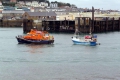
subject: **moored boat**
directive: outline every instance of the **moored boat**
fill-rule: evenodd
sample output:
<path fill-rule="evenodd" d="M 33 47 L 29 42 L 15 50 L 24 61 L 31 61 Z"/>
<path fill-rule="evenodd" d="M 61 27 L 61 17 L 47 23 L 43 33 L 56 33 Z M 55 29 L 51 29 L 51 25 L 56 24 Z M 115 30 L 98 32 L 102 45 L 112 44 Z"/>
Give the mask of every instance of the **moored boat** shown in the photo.
<path fill-rule="evenodd" d="M 100 43 L 97 43 L 97 35 L 93 35 L 91 32 L 91 27 L 90 29 L 90 34 L 88 35 L 86 35 L 82 37 L 80 36 L 80 32 L 79 32 L 77 28 L 75 32 L 75 33 L 72 38 L 73 43 L 76 44 L 86 45 L 95 46 L 99 44 L 100 46 Z"/>
<path fill-rule="evenodd" d="M 35 29 L 30 29 L 32 30 L 25 35 L 20 35 L 16 36 L 16 38 L 19 44 L 20 43 L 24 43 L 31 44 L 29 43 L 40 44 L 50 44 L 54 43 L 54 37 L 50 35 L 47 31 L 39 31 Z"/>
<path fill-rule="evenodd" d="M 97 45 L 97 35 L 86 35 L 83 37 L 78 36 L 80 35 L 74 35 L 72 38 L 73 43 L 76 44 L 86 45 L 95 46 Z"/>

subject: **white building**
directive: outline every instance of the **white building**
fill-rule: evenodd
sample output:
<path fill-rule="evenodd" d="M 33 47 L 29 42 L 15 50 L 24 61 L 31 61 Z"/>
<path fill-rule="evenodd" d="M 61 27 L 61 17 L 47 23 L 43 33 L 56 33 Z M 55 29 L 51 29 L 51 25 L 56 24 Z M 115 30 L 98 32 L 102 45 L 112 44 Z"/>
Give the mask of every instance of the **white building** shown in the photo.
<path fill-rule="evenodd" d="M 25 5 L 24 1 L 19 1 L 18 4 L 23 5 Z"/>
<path fill-rule="evenodd" d="M 25 4 L 27 6 L 31 6 L 32 3 L 30 1 L 26 1 Z"/>
<path fill-rule="evenodd" d="M 0 0 L 0 5 L 2 5 L 2 2 Z"/>
<path fill-rule="evenodd" d="M 37 1 L 32 1 L 31 4 L 31 6 L 36 7 L 40 6 L 39 5 L 39 2 Z"/>
<path fill-rule="evenodd" d="M 53 8 L 57 8 L 58 7 L 58 3 L 50 3 L 50 7 Z"/>
<path fill-rule="evenodd" d="M 0 14 L 3 10 L 4 6 L 3 7 L 2 2 L 0 2 Z"/>
<path fill-rule="evenodd" d="M 48 3 L 45 2 L 41 2 L 39 5 L 39 7 L 48 7 Z"/>
<path fill-rule="evenodd" d="M 34 1 L 30 2 L 31 1 L 27 1 L 25 2 L 26 6 L 31 7 L 44 7 L 42 8 L 47 7 L 48 7 L 48 3 L 44 2 L 40 2 L 40 4 L 38 1 Z"/>

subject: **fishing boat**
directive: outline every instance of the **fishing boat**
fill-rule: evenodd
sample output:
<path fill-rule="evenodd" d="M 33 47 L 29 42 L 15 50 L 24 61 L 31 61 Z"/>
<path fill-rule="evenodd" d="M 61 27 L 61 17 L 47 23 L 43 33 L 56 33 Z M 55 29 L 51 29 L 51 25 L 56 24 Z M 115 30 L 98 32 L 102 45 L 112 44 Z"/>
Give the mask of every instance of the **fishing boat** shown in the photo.
<path fill-rule="evenodd" d="M 97 41 L 97 35 L 94 35 L 90 33 L 89 35 L 81 36 L 80 37 L 80 32 L 77 30 L 73 36 L 72 39 L 73 43 L 76 44 L 86 45 L 95 46 L 98 44 Z"/>
<path fill-rule="evenodd" d="M 50 35 L 47 31 L 39 31 L 35 29 L 31 29 L 30 32 L 29 32 L 25 35 L 20 35 L 16 36 L 16 38 L 19 44 L 20 43 L 24 43 L 31 44 L 29 43 L 40 44 L 50 44 L 54 43 L 54 37 Z"/>

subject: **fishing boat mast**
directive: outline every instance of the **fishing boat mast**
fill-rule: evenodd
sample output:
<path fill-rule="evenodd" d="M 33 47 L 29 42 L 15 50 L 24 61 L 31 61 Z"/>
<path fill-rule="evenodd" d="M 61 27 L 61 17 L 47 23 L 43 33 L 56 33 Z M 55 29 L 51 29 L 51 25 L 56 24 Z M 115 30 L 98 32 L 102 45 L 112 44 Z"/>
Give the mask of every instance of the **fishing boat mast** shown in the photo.
<path fill-rule="evenodd" d="M 90 26 L 90 34 L 92 34 L 92 30 L 94 27 L 94 7 L 92 5 L 92 26 Z"/>

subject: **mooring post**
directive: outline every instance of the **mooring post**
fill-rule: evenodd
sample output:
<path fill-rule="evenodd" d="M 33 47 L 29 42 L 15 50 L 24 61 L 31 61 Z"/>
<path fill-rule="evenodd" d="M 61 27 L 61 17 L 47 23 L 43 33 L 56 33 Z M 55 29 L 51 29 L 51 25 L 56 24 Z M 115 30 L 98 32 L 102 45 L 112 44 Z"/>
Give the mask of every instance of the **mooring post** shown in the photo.
<path fill-rule="evenodd" d="M 54 31 L 56 31 L 56 27 L 55 22 L 54 20 L 53 23 Z"/>
<path fill-rule="evenodd" d="M 94 7 L 92 7 L 92 24 L 91 29 L 93 29 L 94 25 Z"/>
<path fill-rule="evenodd" d="M 1 19 L 0 22 L 0 27 L 3 27 L 3 19 Z"/>
<path fill-rule="evenodd" d="M 105 32 L 108 31 L 108 18 L 106 16 L 106 27 L 105 25 L 106 29 L 105 27 Z"/>
<path fill-rule="evenodd" d="M 46 20 L 44 20 L 44 31 L 46 31 Z"/>
<path fill-rule="evenodd" d="M 80 17 L 76 18 L 78 19 L 78 29 L 80 32 Z"/>
<path fill-rule="evenodd" d="M 113 19 L 112 24 L 112 28 L 113 30 L 111 31 L 114 31 L 114 16 Z"/>
<path fill-rule="evenodd" d="M 120 16 L 119 18 L 119 32 L 120 30 Z"/>
<path fill-rule="evenodd" d="M 27 19 L 24 19 L 23 22 L 23 33 L 27 33 L 26 32 L 27 28 L 26 30 L 27 23 Z"/>
<path fill-rule="evenodd" d="M 66 16 L 65 19 L 64 23 L 65 22 L 64 28 L 65 27 L 66 29 Z"/>
<path fill-rule="evenodd" d="M 91 23 L 91 18 L 89 18 L 89 27 L 91 32 L 90 33 L 95 31 L 92 29 L 91 28 L 92 24 Z"/>
<path fill-rule="evenodd" d="M 87 33 L 88 29 L 86 27 L 86 16 L 84 19 L 84 25 L 85 33 Z"/>
<path fill-rule="evenodd" d="M 102 21 L 100 21 L 100 26 L 98 32 L 101 32 Z"/>
<path fill-rule="evenodd" d="M 60 27 L 59 32 L 62 28 L 62 21 L 60 21 Z"/>

